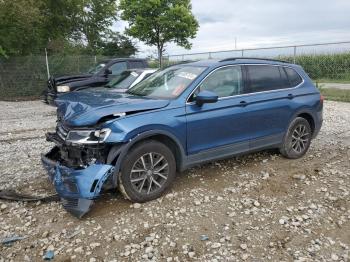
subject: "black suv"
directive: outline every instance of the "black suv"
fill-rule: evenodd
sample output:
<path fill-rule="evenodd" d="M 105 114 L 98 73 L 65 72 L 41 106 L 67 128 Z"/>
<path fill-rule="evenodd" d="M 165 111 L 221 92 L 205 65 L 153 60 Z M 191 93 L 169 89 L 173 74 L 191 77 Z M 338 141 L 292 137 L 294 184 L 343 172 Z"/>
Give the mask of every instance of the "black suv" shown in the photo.
<path fill-rule="evenodd" d="M 95 87 L 102 86 L 109 82 L 112 79 L 124 71 L 128 69 L 144 68 L 148 68 L 148 64 L 145 59 L 127 58 L 117 58 L 115 59 L 107 60 L 99 63 L 98 65 L 91 69 L 85 74 L 79 75 L 72 75 L 57 77 L 50 77 L 47 83 L 47 87 L 43 94 L 42 98 L 43 102 L 51 105 L 55 105 L 54 101 L 59 94 L 65 93 L 79 89 L 81 87 Z"/>

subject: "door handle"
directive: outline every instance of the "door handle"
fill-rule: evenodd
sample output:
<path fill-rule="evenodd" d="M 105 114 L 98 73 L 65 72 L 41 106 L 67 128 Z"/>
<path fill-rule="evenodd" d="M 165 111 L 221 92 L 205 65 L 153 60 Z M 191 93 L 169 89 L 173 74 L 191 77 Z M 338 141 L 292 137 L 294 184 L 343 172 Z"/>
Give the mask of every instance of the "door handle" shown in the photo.
<path fill-rule="evenodd" d="M 240 101 L 239 105 L 242 107 L 244 107 L 248 105 L 249 104 L 245 101 Z"/>
<path fill-rule="evenodd" d="M 293 94 L 289 94 L 287 95 L 288 99 L 293 99 L 294 97 L 294 95 Z"/>

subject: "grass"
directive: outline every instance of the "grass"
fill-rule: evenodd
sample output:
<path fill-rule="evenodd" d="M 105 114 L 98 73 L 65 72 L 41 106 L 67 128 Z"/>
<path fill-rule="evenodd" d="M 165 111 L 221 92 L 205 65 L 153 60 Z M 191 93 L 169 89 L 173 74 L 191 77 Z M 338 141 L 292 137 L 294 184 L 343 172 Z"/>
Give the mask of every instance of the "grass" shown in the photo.
<path fill-rule="evenodd" d="M 325 98 L 327 100 L 345 102 L 350 102 L 350 90 L 341 89 L 333 88 L 324 88 L 320 87 L 319 89 L 321 93 Z"/>
<path fill-rule="evenodd" d="M 335 79 L 325 78 L 322 78 L 314 80 L 314 82 L 321 83 L 337 83 L 346 84 L 350 84 L 350 80 L 346 79 Z"/>

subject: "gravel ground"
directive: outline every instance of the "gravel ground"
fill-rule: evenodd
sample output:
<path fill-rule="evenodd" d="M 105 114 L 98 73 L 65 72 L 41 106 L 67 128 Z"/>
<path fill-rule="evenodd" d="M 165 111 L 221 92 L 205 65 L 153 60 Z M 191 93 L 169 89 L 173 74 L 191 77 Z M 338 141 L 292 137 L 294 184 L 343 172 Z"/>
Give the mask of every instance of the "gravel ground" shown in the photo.
<path fill-rule="evenodd" d="M 118 194 L 112 193 L 101 197 L 87 216 L 79 220 L 66 213 L 59 203 L 21 203 L 0 201 L 0 239 L 14 235 L 27 237 L 9 246 L 0 245 L 0 261 L 41 261 L 48 250 L 54 251 L 54 261 L 198 261 L 294 261 L 349 261 L 350 239 L 350 103 L 325 102 L 324 125 L 319 136 L 313 142 L 309 152 L 304 158 L 297 160 L 286 160 L 274 151 L 263 152 L 196 167 L 178 175 L 173 187 L 163 198 L 143 204 L 132 204 Z M 53 190 L 40 163 L 40 153 L 48 151 L 52 145 L 44 140 L 44 133 L 55 126 L 55 110 L 38 102 L 0 102 L 1 113 L 0 118 L 0 190 L 9 188 L 32 194 L 49 194 Z"/>

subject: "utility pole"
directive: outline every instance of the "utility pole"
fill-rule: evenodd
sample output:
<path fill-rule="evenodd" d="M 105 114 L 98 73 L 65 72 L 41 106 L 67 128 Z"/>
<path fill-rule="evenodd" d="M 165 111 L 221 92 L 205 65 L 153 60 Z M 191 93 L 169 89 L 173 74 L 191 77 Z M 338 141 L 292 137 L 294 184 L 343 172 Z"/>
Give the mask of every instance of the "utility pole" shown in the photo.
<path fill-rule="evenodd" d="M 235 37 L 235 50 L 237 50 L 237 37 Z"/>

